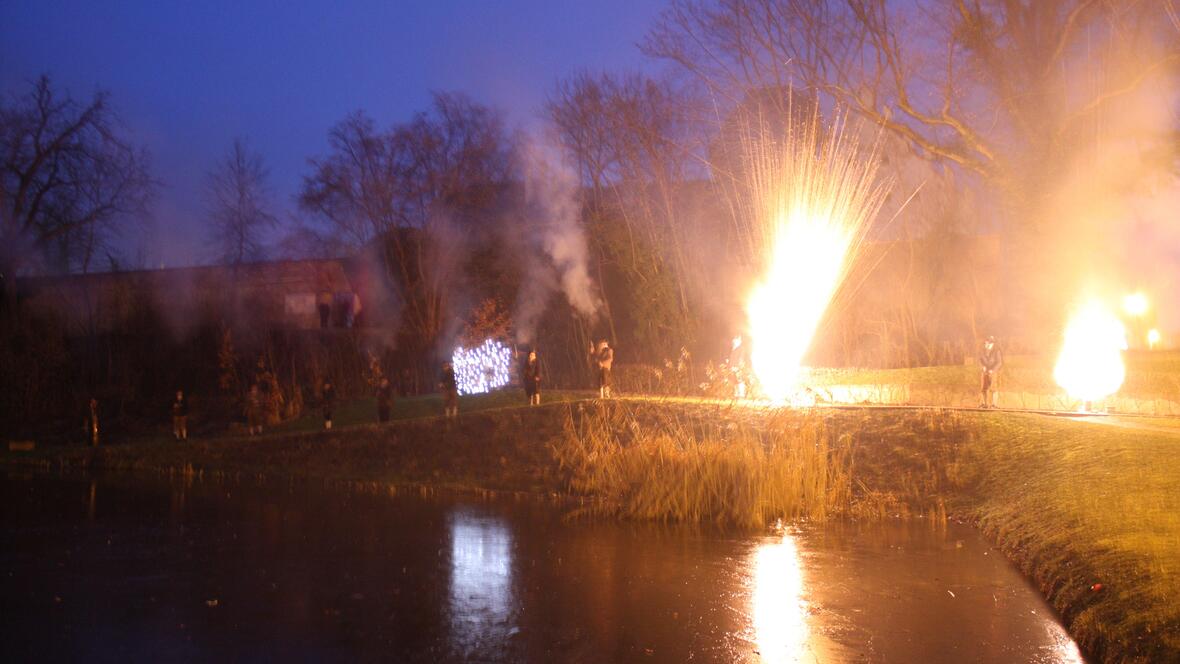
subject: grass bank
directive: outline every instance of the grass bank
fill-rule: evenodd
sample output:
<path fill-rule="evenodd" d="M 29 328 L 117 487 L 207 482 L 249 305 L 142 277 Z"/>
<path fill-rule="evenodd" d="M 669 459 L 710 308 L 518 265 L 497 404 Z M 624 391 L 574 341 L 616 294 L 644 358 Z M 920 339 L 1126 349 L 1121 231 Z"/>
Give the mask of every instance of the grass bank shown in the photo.
<path fill-rule="evenodd" d="M 538 408 L 493 406 L 491 400 L 450 422 L 438 416 L 406 418 L 386 424 L 355 424 L 324 431 L 320 425 L 286 431 L 269 431 L 260 436 L 227 436 L 178 442 L 160 437 L 92 448 L 76 446 L 38 449 L 28 453 L 6 453 L 1 457 L 7 467 L 73 470 L 128 470 L 172 474 L 227 477 L 298 477 L 363 482 L 378 481 L 402 486 L 425 485 L 462 490 L 518 491 L 543 493 L 557 491 L 566 484 L 561 469 L 547 448 L 547 442 L 562 435 L 561 402 Z"/>
<path fill-rule="evenodd" d="M 1180 662 L 1180 453 L 1180 432 L 1128 429 L 1110 425 L 1033 416 L 989 413 L 975 417 L 976 442 L 964 449 L 959 464 L 973 475 L 967 488 L 969 514 L 1052 602 L 1084 649 L 1105 661 Z"/>

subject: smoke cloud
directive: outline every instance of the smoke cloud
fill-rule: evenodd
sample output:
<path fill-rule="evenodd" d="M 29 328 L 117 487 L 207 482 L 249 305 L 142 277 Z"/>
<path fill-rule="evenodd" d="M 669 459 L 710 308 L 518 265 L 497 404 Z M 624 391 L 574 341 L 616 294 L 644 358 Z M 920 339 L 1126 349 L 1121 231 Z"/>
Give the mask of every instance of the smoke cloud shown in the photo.
<path fill-rule="evenodd" d="M 518 344 L 528 344 L 534 341 L 538 323 L 551 296 L 559 288 L 575 312 L 588 319 L 595 320 L 603 304 L 589 272 L 588 248 L 581 220 L 578 178 L 557 150 L 534 143 L 526 143 L 520 149 L 518 155 L 522 177 L 520 244 L 525 269 L 514 309 L 514 319 Z"/>
<path fill-rule="evenodd" d="M 1075 283 L 1059 284 L 1066 299 L 1095 294 L 1115 304 L 1122 295 L 1139 289 L 1145 293 L 1153 305 L 1148 319 L 1165 333 L 1165 345 L 1175 345 L 1180 325 L 1180 312 L 1171 308 L 1180 298 L 1180 224 L 1176 224 L 1176 212 L 1180 207 L 1180 182 L 1173 145 L 1176 119 L 1174 79 L 1166 78 L 1140 87 L 1114 100 L 1095 117 L 1093 131 L 1064 170 L 1063 183 L 1055 193 L 1052 212 L 1061 229 L 1057 245 L 1066 255 L 1058 258 L 1058 273 L 1078 276 Z M 1128 59 L 1144 57 L 1140 52 L 1125 55 Z M 1117 71 L 1119 63 L 1106 63 Z"/>

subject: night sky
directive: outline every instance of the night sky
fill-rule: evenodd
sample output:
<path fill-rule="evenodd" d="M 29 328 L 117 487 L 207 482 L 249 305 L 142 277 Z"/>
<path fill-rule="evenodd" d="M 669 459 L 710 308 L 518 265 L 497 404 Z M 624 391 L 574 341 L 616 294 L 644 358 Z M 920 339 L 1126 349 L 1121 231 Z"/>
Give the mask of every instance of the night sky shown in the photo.
<path fill-rule="evenodd" d="M 0 87 L 6 95 L 26 92 L 27 82 L 46 72 L 58 88 L 86 100 L 97 89 L 108 90 L 133 139 L 152 153 L 154 174 L 163 184 L 148 233 L 146 259 L 155 266 L 187 264 L 205 259 L 202 188 L 206 173 L 237 136 L 246 137 L 271 168 L 271 184 L 281 218 L 288 219 L 294 210 L 293 198 L 309 157 L 326 152 L 328 129 L 354 110 L 363 109 L 385 127 L 429 106 L 431 91 L 460 91 L 505 111 L 513 125 L 527 127 L 537 123 L 541 105 L 557 79 L 581 69 L 622 71 L 657 67 L 640 54 L 636 45 L 666 3 L 658 0 L 597 0 L 590 2 L 515 0 L 400 2 L 373 0 L 342 2 L 69 2 L 0 0 Z M 141 240 L 125 239 L 129 247 Z"/>

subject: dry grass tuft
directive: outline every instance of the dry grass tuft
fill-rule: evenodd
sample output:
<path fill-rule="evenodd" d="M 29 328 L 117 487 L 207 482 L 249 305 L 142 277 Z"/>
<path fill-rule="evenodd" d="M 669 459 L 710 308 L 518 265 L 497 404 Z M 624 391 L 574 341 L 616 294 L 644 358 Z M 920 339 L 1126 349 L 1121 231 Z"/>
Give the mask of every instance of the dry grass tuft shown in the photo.
<path fill-rule="evenodd" d="M 760 426 L 749 423 L 686 417 L 671 410 L 650 409 L 641 414 L 620 405 L 599 405 L 577 412 L 571 409 L 566 418 L 564 435 L 551 444 L 554 456 L 569 473 L 571 490 L 601 498 L 599 510 L 631 518 L 695 522 L 712 522 L 759 528 L 780 519 L 822 519 L 847 511 L 851 501 L 849 446 L 834 436 L 822 418 L 771 418 Z"/>

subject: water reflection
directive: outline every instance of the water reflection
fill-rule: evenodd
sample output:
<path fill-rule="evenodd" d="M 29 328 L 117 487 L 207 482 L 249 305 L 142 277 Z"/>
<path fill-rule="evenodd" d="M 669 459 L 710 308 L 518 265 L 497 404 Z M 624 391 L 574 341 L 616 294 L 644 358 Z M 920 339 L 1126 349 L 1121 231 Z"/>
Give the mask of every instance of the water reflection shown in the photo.
<path fill-rule="evenodd" d="M 753 604 L 752 609 L 756 640 L 762 659 L 768 662 L 795 662 L 801 659 L 807 646 L 809 631 L 807 620 L 808 605 L 804 598 L 802 564 L 794 536 L 788 532 L 781 540 L 762 545 L 755 550 L 753 570 Z"/>
<path fill-rule="evenodd" d="M 466 657 L 480 649 L 499 645 L 515 631 L 512 622 L 512 540 L 509 526 L 503 519 L 460 509 L 451 514 L 450 523 L 451 549 L 450 606 L 452 644 Z"/>
<path fill-rule="evenodd" d="M 1076 643 L 1059 623 L 1054 620 L 1046 618 L 1045 623 L 1049 645 L 1044 647 L 1048 652 L 1047 662 L 1054 664 L 1086 664 Z"/>
<path fill-rule="evenodd" d="M 759 660 L 777 663 L 841 661 L 930 661 L 964 659 L 972 661 L 1027 661 L 1042 664 L 1084 664 L 1079 648 L 1058 621 L 1014 574 L 1010 566 L 980 542 L 968 545 L 960 528 L 951 536 L 944 530 L 930 531 L 911 526 L 865 528 L 829 526 L 821 530 L 804 529 L 760 542 L 748 553 L 749 623 Z"/>
<path fill-rule="evenodd" d="M 125 476 L 56 480 L 0 477 L 0 603 L 5 613 L 4 654 L 11 661 L 75 661 L 103 651 L 113 660 L 503 662 L 757 662 L 1023 662 L 1076 664 L 1079 652 L 1042 599 L 973 529 L 952 526 L 938 530 L 906 523 L 803 525 L 784 536 L 751 538 L 697 529 L 592 522 L 572 525 L 547 507 L 530 504 L 460 501 L 336 491 L 310 485 L 281 486 L 156 480 Z"/>
<path fill-rule="evenodd" d="M 87 521 L 92 522 L 94 521 L 96 508 L 96 503 L 97 481 L 93 479 L 90 483 L 87 501 Z"/>

